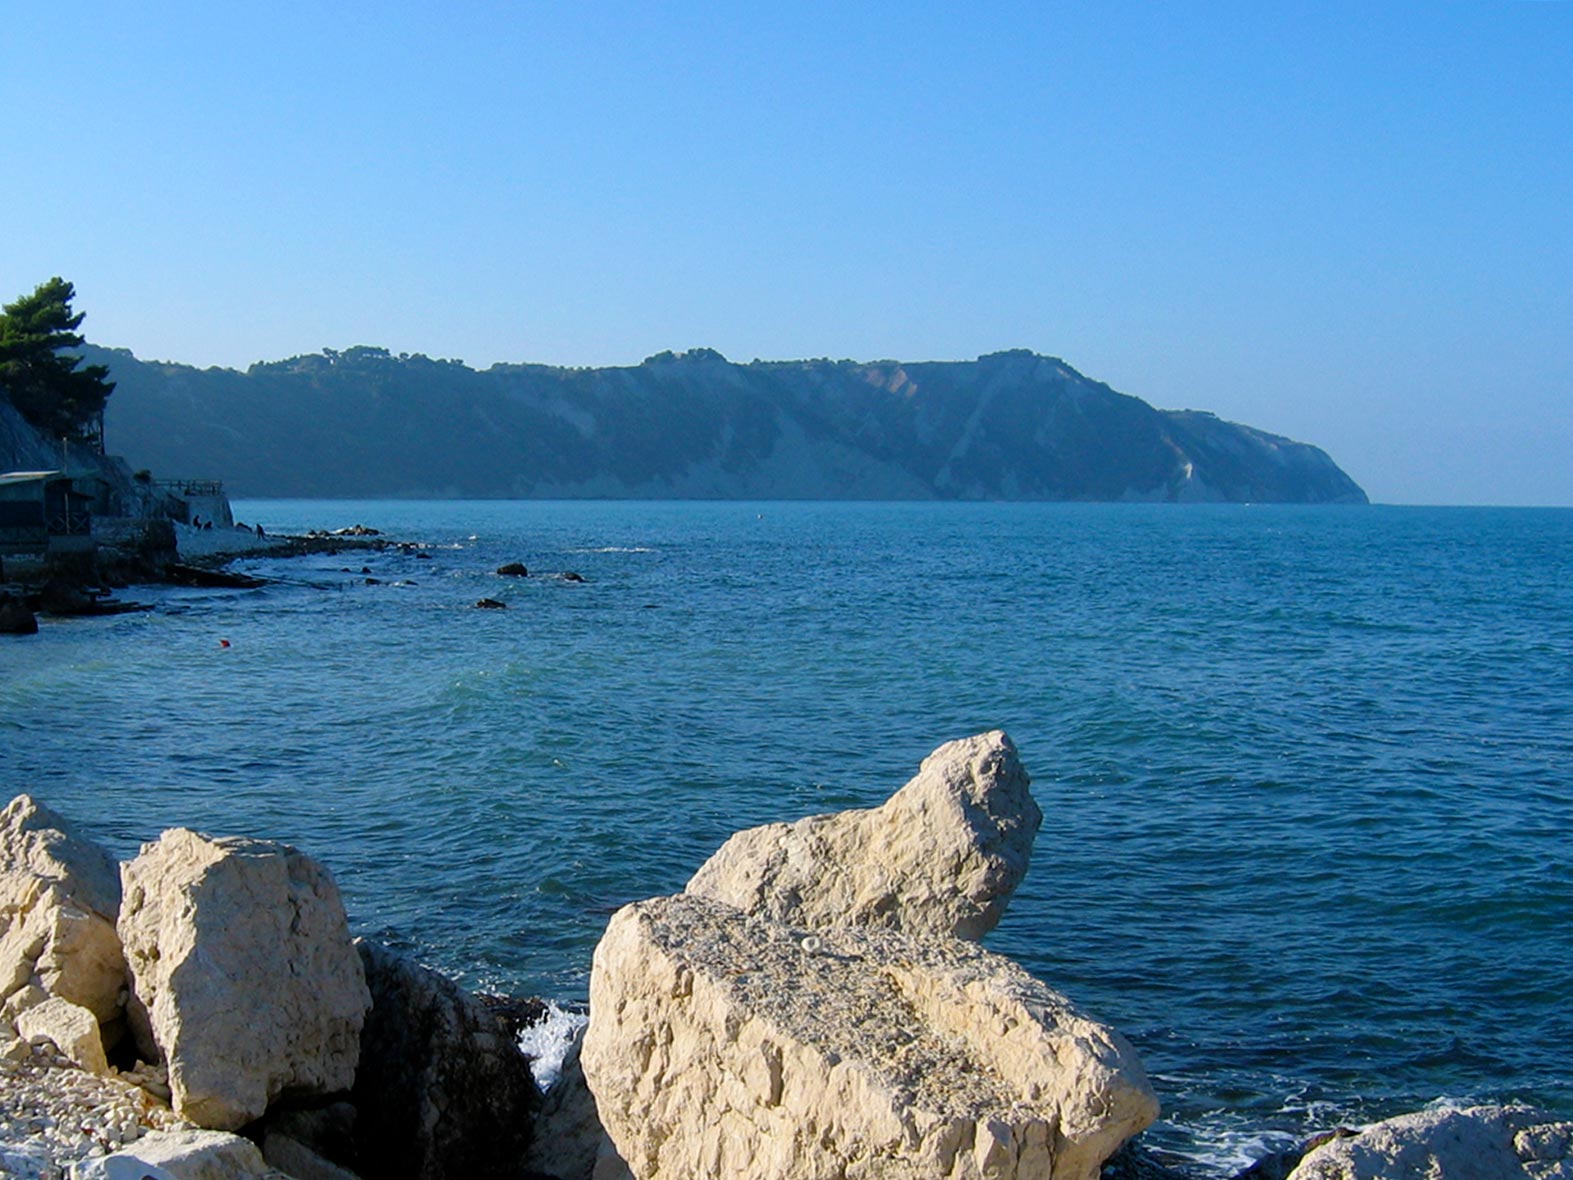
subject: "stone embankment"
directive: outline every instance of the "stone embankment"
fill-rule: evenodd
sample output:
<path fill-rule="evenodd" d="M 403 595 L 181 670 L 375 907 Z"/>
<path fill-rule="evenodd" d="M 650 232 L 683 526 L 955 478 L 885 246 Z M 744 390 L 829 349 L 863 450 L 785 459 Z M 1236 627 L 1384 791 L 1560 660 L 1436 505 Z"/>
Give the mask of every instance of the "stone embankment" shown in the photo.
<path fill-rule="evenodd" d="M 213 568 L 240 557 L 261 556 L 289 557 L 316 553 L 333 553 L 353 549 L 382 549 L 392 544 L 376 529 L 359 524 L 332 530 L 314 530 L 302 535 L 259 533 L 246 526 L 197 528 L 176 522 L 173 526 L 175 551 L 180 562 Z"/>
<path fill-rule="evenodd" d="M 71 1180 L 625 1180 L 930 1180 L 1183 1180 L 1127 1140 L 1156 1118 L 1157 1103 L 1132 1048 L 1113 1030 L 975 940 L 996 923 L 1025 871 L 1041 817 L 1010 739 L 998 731 L 945 745 L 882 807 L 740 832 L 700 869 L 682 894 L 628 905 L 613 917 L 593 961 L 591 1022 L 544 1101 L 504 1015 L 439 975 L 381 946 L 353 939 L 329 871 L 288 845 L 170 829 L 123 866 L 25 794 L 0 812 L 0 1175 Z M 1573 1180 L 1573 1124 L 1525 1108 L 1428 1112 L 1323 1140 L 1255 1167 L 1239 1180 L 1463 1180 Z"/>

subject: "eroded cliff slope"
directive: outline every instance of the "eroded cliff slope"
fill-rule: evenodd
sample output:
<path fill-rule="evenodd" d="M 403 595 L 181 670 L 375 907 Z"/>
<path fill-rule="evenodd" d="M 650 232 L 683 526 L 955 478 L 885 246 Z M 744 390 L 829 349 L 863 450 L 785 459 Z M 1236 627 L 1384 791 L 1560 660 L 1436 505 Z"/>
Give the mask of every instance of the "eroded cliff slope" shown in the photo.
<path fill-rule="evenodd" d="M 118 383 L 107 421 L 113 447 L 157 469 L 221 476 L 236 495 L 333 496 L 951 499 L 1365 502 L 1362 490 L 1319 449 L 1193 411 L 1161 411 L 1083 376 L 1062 361 L 1024 351 L 992 354 L 971 362 L 873 363 L 821 360 L 734 364 L 709 349 L 660 354 L 635 367 L 588 369 L 502 364 L 480 372 L 456 362 L 355 347 L 253 366 L 245 372 L 139 361 L 127 351 L 92 350 Z"/>

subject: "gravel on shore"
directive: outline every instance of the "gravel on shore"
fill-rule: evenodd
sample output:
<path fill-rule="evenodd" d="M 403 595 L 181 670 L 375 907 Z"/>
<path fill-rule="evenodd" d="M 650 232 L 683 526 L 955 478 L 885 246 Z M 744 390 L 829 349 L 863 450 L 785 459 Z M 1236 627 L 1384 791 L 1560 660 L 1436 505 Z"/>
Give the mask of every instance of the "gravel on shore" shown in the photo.
<path fill-rule="evenodd" d="M 80 1069 L 47 1043 L 32 1045 L 17 1039 L 0 1047 L 0 1174 L 30 1180 L 64 1180 L 71 1164 L 112 1153 L 155 1130 L 190 1129 L 194 1125 L 174 1113 L 162 1099 L 145 1087 L 164 1088 L 162 1067 L 143 1066 L 137 1073 L 102 1076 Z"/>

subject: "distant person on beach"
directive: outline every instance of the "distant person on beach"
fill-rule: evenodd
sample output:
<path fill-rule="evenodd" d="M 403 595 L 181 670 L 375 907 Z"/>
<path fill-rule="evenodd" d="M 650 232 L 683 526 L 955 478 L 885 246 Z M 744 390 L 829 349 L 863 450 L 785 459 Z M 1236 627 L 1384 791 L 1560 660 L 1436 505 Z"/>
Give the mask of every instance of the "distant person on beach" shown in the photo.
<path fill-rule="evenodd" d="M 258 539 L 263 538 L 265 534 L 263 526 L 259 523 L 255 527 L 255 534 Z"/>
<path fill-rule="evenodd" d="M 191 526 L 195 529 L 200 530 L 202 527 L 201 519 L 199 515 L 193 515 L 191 522 Z"/>

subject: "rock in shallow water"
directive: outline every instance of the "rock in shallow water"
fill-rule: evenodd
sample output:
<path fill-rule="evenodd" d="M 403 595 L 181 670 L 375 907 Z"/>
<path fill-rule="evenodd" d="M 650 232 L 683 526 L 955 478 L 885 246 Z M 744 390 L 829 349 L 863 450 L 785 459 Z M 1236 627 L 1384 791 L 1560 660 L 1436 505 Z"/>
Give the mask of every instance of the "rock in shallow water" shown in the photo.
<path fill-rule="evenodd" d="M 1403 1116 L 1369 1126 L 1353 1137 L 1334 1139 L 1308 1152 L 1291 1174 L 1289 1180 L 1484 1180 L 1573 1180 L 1573 1123 L 1527 1107 L 1482 1106 L 1464 1109 L 1441 1109 Z"/>
<path fill-rule="evenodd" d="M 1135 1053 L 1114 1030 L 1093 1021 L 1007 960 L 957 939 L 922 941 L 898 934 L 856 929 L 810 931 L 751 916 L 709 899 L 684 895 L 626 906 L 612 920 L 596 953 L 591 985 L 592 1021 L 584 1042 L 582 1062 L 606 1130 L 638 1180 L 746 1176 L 759 1180 L 997 1178 L 1055 1176 L 1057 1180 L 1093 1180 L 1103 1159 L 1156 1117 L 1157 1105 Z"/>
<path fill-rule="evenodd" d="M 995 926 L 1025 873 L 1042 816 L 1029 791 L 1029 779 L 1007 734 L 996 731 L 942 745 L 923 762 L 918 775 L 879 808 L 848 811 L 746 830 L 731 837 L 689 881 L 685 892 L 721 901 L 747 912 L 807 927 L 868 926 L 912 933 L 978 939 Z"/>
<path fill-rule="evenodd" d="M 25 602 L 7 595 L 0 595 L 0 635 L 31 635 L 39 633 L 38 623 L 32 611 Z"/>

